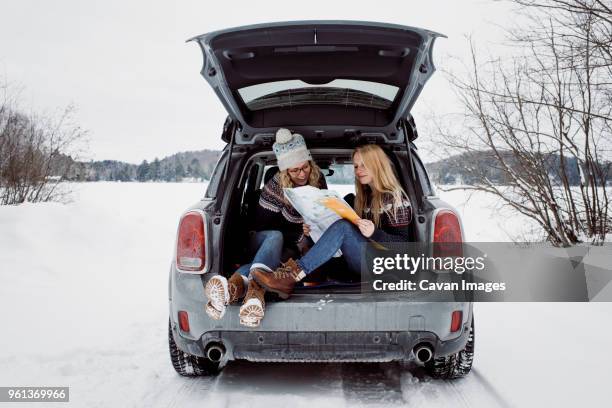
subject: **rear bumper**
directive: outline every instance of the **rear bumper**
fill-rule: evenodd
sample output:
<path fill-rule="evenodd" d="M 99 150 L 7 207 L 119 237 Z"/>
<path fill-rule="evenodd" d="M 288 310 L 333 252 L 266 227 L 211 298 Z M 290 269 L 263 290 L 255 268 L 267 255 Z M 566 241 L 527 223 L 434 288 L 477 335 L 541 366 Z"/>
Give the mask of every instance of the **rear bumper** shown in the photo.
<path fill-rule="evenodd" d="M 225 360 L 243 359 L 253 361 L 377 361 L 410 360 L 414 358 L 412 351 L 417 344 L 428 344 L 433 349 L 434 357 L 446 356 L 462 350 L 467 342 L 472 316 L 472 303 L 420 302 L 400 296 L 390 296 L 377 300 L 367 299 L 360 295 L 334 294 L 327 295 L 297 294 L 282 302 L 267 302 L 265 316 L 258 329 L 247 328 L 239 324 L 239 305 L 229 305 L 222 320 L 216 321 L 209 318 L 204 311 L 205 299 L 202 280 L 199 275 L 172 274 L 170 296 L 170 313 L 174 337 L 179 349 L 193 355 L 204 356 L 208 346 L 215 343 L 221 343 L 225 349 Z M 451 313 L 460 309 L 463 313 L 462 327 L 458 332 L 450 333 Z M 186 311 L 189 316 L 190 331 L 186 333 L 178 329 L 177 318 L 178 311 Z"/>
<path fill-rule="evenodd" d="M 261 362 L 381 362 L 414 360 L 414 348 L 418 345 L 428 344 L 434 351 L 434 358 L 458 352 L 464 348 L 468 338 L 468 331 L 464 330 L 459 337 L 442 342 L 434 333 L 417 331 L 391 332 L 378 332 L 374 331 L 362 332 L 278 332 L 252 331 L 214 331 L 206 332 L 197 340 L 186 339 L 175 329 L 175 338 L 180 349 L 194 355 L 205 356 L 208 345 L 221 344 L 225 350 L 225 360 L 243 360 Z"/>

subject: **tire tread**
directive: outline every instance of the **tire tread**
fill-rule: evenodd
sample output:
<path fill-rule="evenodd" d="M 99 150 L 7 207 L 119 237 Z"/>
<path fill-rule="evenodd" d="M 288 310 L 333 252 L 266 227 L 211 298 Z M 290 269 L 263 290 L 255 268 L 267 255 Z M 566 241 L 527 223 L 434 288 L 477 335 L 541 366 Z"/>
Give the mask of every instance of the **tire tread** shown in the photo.
<path fill-rule="evenodd" d="M 203 357 L 194 356 L 184 352 L 178 348 L 174 339 L 170 322 L 169 321 L 168 330 L 168 338 L 170 358 L 173 366 L 177 373 L 183 376 L 191 377 L 216 375 L 219 371 L 219 365 Z"/>

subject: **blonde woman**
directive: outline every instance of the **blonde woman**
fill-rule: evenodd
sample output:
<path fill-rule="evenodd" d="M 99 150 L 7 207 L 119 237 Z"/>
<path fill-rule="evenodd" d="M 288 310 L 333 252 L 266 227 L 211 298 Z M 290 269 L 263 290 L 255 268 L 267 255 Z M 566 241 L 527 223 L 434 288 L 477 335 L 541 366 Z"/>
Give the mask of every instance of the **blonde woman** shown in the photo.
<path fill-rule="evenodd" d="M 296 283 L 333 257 L 339 248 L 342 252 L 352 273 L 360 274 L 361 259 L 365 243 L 370 240 L 378 242 L 405 242 L 409 240 L 409 225 L 412 219 L 412 209 L 410 201 L 397 179 L 389 159 L 378 145 L 366 145 L 356 149 L 353 154 L 356 190 L 355 209 L 361 219 L 355 225 L 343 219 L 337 221 L 329 227 L 308 253 L 296 261 L 290 260 L 271 274 L 253 270 L 252 276 L 263 288 L 276 293 L 283 298 L 289 298 Z"/>
<path fill-rule="evenodd" d="M 227 305 L 244 299 L 239 314 L 241 324 L 250 327 L 257 327 L 263 317 L 265 305 L 264 298 L 265 290 L 250 278 L 252 272 L 270 273 L 280 265 L 283 249 L 288 249 L 299 255 L 298 246 L 302 244 L 309 233 L 309 228 L 303 221 L 302 217 L 284 197 L 283 188 L 290 188 L 308 185 L 323 189 L 327 188 L 325 179 L 319 168 L 314 162 L 302 136 L 298 133 L 293 134 L 287 129 L 282 128 L 277 131 L 273 150 L 276 156 L 279 172 L 265 184 L 257 206 L 255 232 L 251 237 L 248 248 L 253 257 L 251 262 L 243 265 L 228 279 L 220 275 L 213 276 L 206 285 L 205 292 L 209 300 L 206 306 L 206 313 L 215 320 L 223 318 Z"/>

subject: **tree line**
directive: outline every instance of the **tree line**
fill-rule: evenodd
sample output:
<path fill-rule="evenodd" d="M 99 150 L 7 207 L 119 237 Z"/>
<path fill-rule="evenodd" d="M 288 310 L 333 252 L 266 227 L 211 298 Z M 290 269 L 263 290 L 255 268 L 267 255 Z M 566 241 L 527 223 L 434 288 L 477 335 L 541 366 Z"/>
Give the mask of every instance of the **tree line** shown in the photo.
<path fill-rule="evenodd" d="M 509 151 L 495 152 L 491 150 L 484 151 L 471 151 L 458 154 L 430 163 L 426 164 L 430 177 L 434 183 L 444 185 L 478 185 L 482 183 L 482 178 L 486 177 L 489 183 L 500 186 L 512 185 L 513 181 L 506 170 L 500 165 L 496 155 L 502 156 L 504 160 L 514 172 L 521 172 L 521 163 L 516 159 L 513 152 Z M 541 154 L 538 158 L 538 162 L 542 163 L 543 167 L 547 172 L 553 183 L 561 183 L 562 181 L 558 172 L 559 167 L 563 165 L 563 173 L 567 179 L 568 186 L 579 187 L 584 180 L 582 178 L 586 170 L 582 168 L 578 159 L 574 157 L 564 158 L 556 154 Z M 596 164 L 607 177 L 607 185 L 612 185 L 612 169 L 610 161 Z"/>
<path fill-rule="evenodd" d="M 127 182 L 131 181 L 144 182 L 179 182 L 187 180 L 198 181 L 208 180 L 210 177 L 220 152 L 213 150 L 201 150 L 203 151 L 183 152 L 162 159 L 156 158 L 151 161 L 143 160 L 139 165 L 113 160 L 78 162 L 73 166 L 72 170 L 65 178 L 69 181 L 118 181 Z"/>

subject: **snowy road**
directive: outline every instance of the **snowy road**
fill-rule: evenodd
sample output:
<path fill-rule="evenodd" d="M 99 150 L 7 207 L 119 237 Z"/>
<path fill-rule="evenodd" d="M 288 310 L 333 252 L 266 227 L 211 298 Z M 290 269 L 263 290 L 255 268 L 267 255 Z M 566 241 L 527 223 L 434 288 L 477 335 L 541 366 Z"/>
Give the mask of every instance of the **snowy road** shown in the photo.
<path fill-rule="evenodd" d="M 177 382 L 173 377 L 158 395 L 153 394 L 146 406 L 183 407 L 200 406 L 203 400 L 212 406 L 251 407 L 269 407 L 271 403 L 275 405 L 286 404 L 296 407 L 327 406 L 339 407 L 360 405 L 375 406 L 386 406 L 469 407 L 476 406 L 503 407 L 508 406 L 491 390 L 487 389 L 476 376 L 459 384 L 451 382 L 431 382 L 418 370 L 404 371 L 396 364 L 314 364 L 310 365 L 288 364 L 259 364 L 240 362 L 229 365 L 217 379 L 198 379 Z"/>
<path fill-rule="evenodd" d="M 171 367 L 167 349 L 167 275 L 178 217 L 181 211 L 204 194 L 202 184 L 137 184 L 92 183 L 75 185 L 74 203 L 0 207 L 0 318 L 4 326 L 0 340 L 0 386 L 70 386 L 70 405 L 77 407 L 266 407 L 284 405 L 296 407 L 395 406 L 426 407 L 504 407 L 602 405 L 609 400 L 609 374 L 612 358 L 608 352 L 612 329 L 609 324 L 612 304 L 565 303 L 481 304 L 475 306 L 477 337 L 475 367 L 467 379 L 454 382 L 432 381 L 417 368 L 402 369 L 398 364 L 259 364 L 243 362 L 230 363 L 218 378 L 180 378 Z M 530 226 L 524 219 L 502 216 L 485 197 L 473 197 L 465 207 L 463 193 L 455 192 L 441 195 L 462 210 L 468 240 L 507 240 L 506 232 L 521 234 Z"/>

